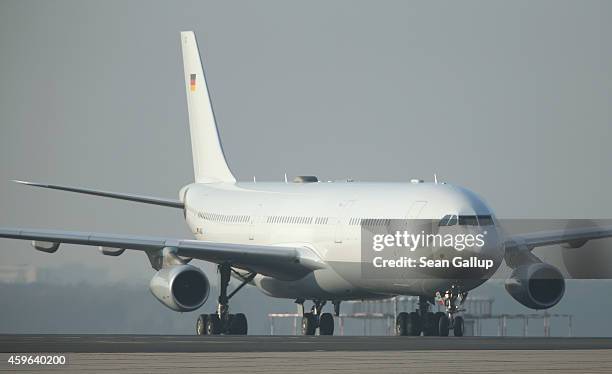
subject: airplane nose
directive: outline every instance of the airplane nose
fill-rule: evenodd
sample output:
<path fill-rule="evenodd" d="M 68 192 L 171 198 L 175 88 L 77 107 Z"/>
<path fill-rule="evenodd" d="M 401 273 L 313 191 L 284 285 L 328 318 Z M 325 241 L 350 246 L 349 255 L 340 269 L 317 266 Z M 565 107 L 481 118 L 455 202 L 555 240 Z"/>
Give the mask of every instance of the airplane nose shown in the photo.
<path fill-rule="evenodd" d="M 497 270 L 503 260 L 503 248 L 500 234 L 494 225 L 483 226 L 469 225 L 440 226 L 438 233 L 444 238 L 454 239 L 446 243 L 439 247 L 435 248 L 429 257 L 435 260 L 441 259 L 450 261 L 449 267 L 442 275 L 458 279 L 482 279 L 487 278 Z M 418 257 L 422 253 L 414 253 Z"/>
<path fill-rule="evenodd" d="M 482 246 L 474 248 L 474 253 L 479 259 L 493 260 L 494 264 L 494 271 L 500 266 L 504 256 L 504 251 L 503 244 L 499 230 L 494 226 L 490 226 L 488 227 L 483 227 L 481 231 L 483 241 Z"/>

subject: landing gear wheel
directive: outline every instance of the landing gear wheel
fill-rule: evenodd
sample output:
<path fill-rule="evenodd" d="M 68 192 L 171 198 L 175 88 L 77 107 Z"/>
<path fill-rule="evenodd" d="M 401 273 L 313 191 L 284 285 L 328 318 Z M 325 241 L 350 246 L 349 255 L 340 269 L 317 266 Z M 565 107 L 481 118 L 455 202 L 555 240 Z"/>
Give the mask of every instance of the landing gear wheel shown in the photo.
<path fill-rule="evenodd" d="M 464 321 L 463 317 L 459 316 L 458 316 L 454 318 L 453 328 L 454 336 L 459 337 L 463 336 L 464 334 Z"/>
<path fill-rule="evenodd" d="M 314 335 L 315 333 L 316 327 L 316 323 L 315 316 L 311 313 L 304 313 L 302 320 L 302 334 L 305 335 Z"/>
<path fill-rule="evenodd" d="M 409 317 L 408 313 L 404 312 L 400 312 L 397 316 L 396 323 L 396 336 L 404 336 L 408 335 L 407 322 L 407 321 Z"/>
<path fill-rule="evenodd" d="M 202 325 L 204 326 L 204 330 L 203 334 L 208 335 L 230 334 L 233 335 L 246 335 L 248 328 L 246 317 L 243 313 L 234 314 L 230 314 L 229 300 L 241 289 L 255 278 L 256 273 L 252 272 L 246 276 L 233 270 L 231 263 L 225 262 L 218 265 L 219 281 L 220 290 L 215 313 L 201 316 L 196 324 L 196 333 L 200 334 Z M 232 271 L 234 271 L 242 281 L 238 287 L 228 294 L 228 288 Z"/>
<path fill-rule="evenodd" d="M 443 314 L 439 319 L 438 326 L 438 330 L 439 336 L 448 336 L 449 334 L 449 329 L 450 321 L 447 315 Z"/>
<path fill-rule="evenodd" d="M 443 312 L 436 312 L 433 317 L 432 332 L 432 336 L 442 336 L 444 335 L 440 335 L 439 325 L 442 318 L 446 316 L 447 315 Z"/>
<path fill-rule="evenodd" d="M 437 315 L 432 312 L 427 312 L 422 322 L 423 324 L 422 331 L 423 329 L 423 335 L 426 336 L 437 336 L 438 334 L 438 327 L 439 315 Z"/>
<path fill-rule="evenodd" d="M 406 327 L 407 333 L 411 336 L 419 336 L 421 333 L 422 328 L 421 319 L 418 313 L 416 312 L 412 312 L 408 314 L 408 317 L 406 321 Z"/>
<path fill-rule="evenodd" d="M 319 321 L 319 331 L 320 335 L 333 335 L 334 329 L 334 321 L 333 317 L 331 313 L 323 313 L 320 318 Z"/>
<path fill-rule="evenodd" d="M 247 321 L 245 314 L 241 313 L 236 313 L 231 319 L 230 323 L 229 334 L 234 335 L 246 335 L 248 330 L 248 326 Z"/>
<path fill-rule="evenodd" d="M 207 319 L 206 324 L 206 334 L 209 335 L 218 335 L 221 333 L 222 325 L 221 321 L 217 315 L 215 314 L 210 314 Z"/>
<path fill-rule="evenodd" d="M 204 314 L 203 314 L 198 317 L 196 324 L 196 334 L 199 335 L 205 335 L 207 334 L 206 325 L 208 319 L 208 315 Z"/>

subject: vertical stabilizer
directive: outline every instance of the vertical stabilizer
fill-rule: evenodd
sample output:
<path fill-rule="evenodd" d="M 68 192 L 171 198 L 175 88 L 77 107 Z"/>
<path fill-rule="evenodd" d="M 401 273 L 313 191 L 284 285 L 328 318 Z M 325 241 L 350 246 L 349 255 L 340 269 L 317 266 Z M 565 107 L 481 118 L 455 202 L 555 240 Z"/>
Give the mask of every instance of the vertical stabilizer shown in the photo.
<path fill-rule="evenodd" d="M 188 110 L 195 178 L 195 182 L 212 182 L 216 181 L 229 182 L 236 181 L 229 168 L 226 161 L 219 136 L 208 89 L 194 32 L 181 32 L 181 39 Z"/>

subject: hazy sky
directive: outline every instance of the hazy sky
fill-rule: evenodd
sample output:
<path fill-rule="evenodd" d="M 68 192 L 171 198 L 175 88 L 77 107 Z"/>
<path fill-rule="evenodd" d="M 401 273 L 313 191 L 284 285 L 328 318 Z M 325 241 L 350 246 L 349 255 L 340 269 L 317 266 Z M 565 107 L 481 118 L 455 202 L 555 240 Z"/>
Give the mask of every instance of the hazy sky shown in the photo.
<path fill-rule="evenodd" d="M 483 196 L 501 217 L 612 218 L 612 153 L 612 1 L 307 1 L 208 2 L 198 1 L 0 1 L 0 226 L 18 226 L 188 237 L 180 210 L 29 188 L 9 183 L 13 178 L 172 197 L 193 178 L 179 38 L 180 30 L 195 30 L 201 50 L 224 146 L 231 168 L 240 180 L 281 180 L 284 174 L 316 174 L 328 179 L 405 181 L 415 177 L 431 180 L 435 171 L 442 180 L 468 187 Z M 112 269 L 113 274 L 149 278 L 152 272 L 143 253 L 127 253 L 117 259 L 100 255 L 94 248 L 66 246 L 53 256 L 34 251 L 26 242 L 2 240 L 0 264 L 31 263 L 50 267 L 74 261 Z"/>

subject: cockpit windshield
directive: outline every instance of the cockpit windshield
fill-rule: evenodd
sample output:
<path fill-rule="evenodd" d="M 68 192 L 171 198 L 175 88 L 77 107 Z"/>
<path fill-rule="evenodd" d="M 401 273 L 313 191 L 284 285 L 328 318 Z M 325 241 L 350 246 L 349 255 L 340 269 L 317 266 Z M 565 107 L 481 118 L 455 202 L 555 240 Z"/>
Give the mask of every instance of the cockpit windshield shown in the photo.
<path fill-rule="evenodd" d="M 479 226 L 493 226 L 494 224 L 493 220 L 491 215 L 479 215 L 477 216 L 478 218 Z"/>
<path fill-rule="evenodd" d="M 459 218 L 459 225 L 462 226 L 478 226 L 478 221 L 477 216 L 473 215 L 460 215 Z"/>
<path fill-rule="evenodd" d="M 452 226 L 457 224 L 457 216 L 455 215 L 445 215 L 439 222 L 438 226 Z"/>
<path fill-rule="evenodd" d="M 494 223 L 491 215 L 449 215 L 444 216 L 439 222 L 438 226 L 452 226 L 456 225 L 465 226 L 490 226 L 494 225 Z"/>

